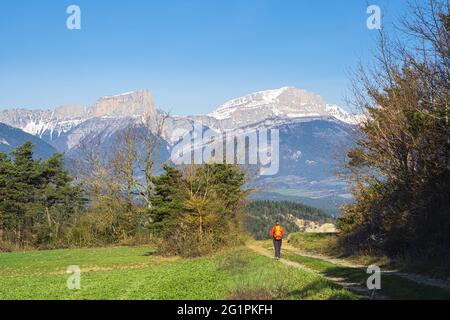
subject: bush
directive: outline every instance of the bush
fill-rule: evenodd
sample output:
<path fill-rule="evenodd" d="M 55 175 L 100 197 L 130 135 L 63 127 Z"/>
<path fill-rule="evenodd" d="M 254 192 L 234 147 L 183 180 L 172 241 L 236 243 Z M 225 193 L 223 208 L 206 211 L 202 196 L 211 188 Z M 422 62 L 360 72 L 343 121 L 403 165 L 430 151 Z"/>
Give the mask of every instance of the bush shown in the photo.
<path fill-rule="evenodd" d="M 166 173 L 154 179 L 155 191 L 153 204 L 154 208 L 150 214 L 153 222 L 150 226 L 162 239 L 159 250 L 161 254 L 189 257 L 205 255 L 225 247 L 234 246 L 241 243 L 245 235 L 243 228 L 244 215 L 243 210 L 246 192 L 241 190 L 244 180 L 244 176 L 234 165 L 218 164 L 208 164 L 206 165 L 186 168 L 183 172 L 169 166 L 164 167 Z"/>

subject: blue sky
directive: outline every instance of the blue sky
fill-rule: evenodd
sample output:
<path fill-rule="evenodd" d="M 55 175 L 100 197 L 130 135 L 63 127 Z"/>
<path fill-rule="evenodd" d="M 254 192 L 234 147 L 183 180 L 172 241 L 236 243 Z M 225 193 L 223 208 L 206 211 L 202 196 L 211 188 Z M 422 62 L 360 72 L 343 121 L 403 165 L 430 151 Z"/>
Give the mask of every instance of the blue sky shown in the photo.
<path fill-rule="evenodd" d="M 359 60 L 370 61 L 377 32 L 366 28 L 367 4 L 377 4 L 383 9 L 385 27 L 408 7 L 405 0 L 316 0 L 130 0 L 126 1 L 86 0 L 28 0 L 1 0 L 0 5 L 0 109 L 15 107 L 48 108 L 71 103 L 90 105 L 99 97 L 145 88 L 150 90 L 158 107 L 176 114 L 197 114 L 210 112 L 226 100 L 256 91 L 287 86 L 294 86 L 318 93 L 328 102 L 346 106 L 343 98 L 348 92 L 348 72 Z M 67 30 L 66 25 L 66 9 L 71 3 L 81 7 L 81 30 Z"/>

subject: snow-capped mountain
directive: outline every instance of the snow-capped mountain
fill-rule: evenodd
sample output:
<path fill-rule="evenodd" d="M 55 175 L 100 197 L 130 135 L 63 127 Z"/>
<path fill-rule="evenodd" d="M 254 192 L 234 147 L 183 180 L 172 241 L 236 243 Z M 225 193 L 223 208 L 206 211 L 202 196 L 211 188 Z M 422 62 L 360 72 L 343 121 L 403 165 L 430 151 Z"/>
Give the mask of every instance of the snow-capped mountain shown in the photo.
<path fill-rule="evenodd" d="M 71 129 L 72 127 L 86 119 L 85 109 L 80 106 L 72 105 L 70 106 L 64 106 L 57 108 L 54 110 L 38 110 L 16 109 L 11 109 L 0 112 L 0 122 L 13 126 L 31 134 L 41 137 L 46 133 L 53 137 L 54 134 L 58 135 Z M 70 114 L 66 113 L 70 110 Z"/>
<path fill-rule="evenodd" d="M 280 170 L 276 176 L 254 178 L 253 186 L 266 192 L 264 196 L 273 199 L 280 198 L 297 200 L 333 211 L 348 197 L 347 185 L 334 176 L 337 167 L 336 158 L 345 155 L 346 150 L 354 144 L 352 133 L 354 127 L 363 117 L 356 115 L 351 115 L 336 105 L 328 104 L 318 95 L 292 87 L 284 87 L 279 89 L 256 92 L 224 103 L 213 112 L 207 115 L 185 116 L 170 116 L 165 122 L 159 162 L 171 161 L 171 154 L 180 138 L 194 129 L 194 124 L 201 124 L 204 130 L 211 129 L 217 132 L 244 131 L 250 129 L 278 129 L 280 133 Z M 144 124 L 150 120 L 151 129 L 156 129 L 157 120 L 163 113 L 158 111 L 148 90 L 143 90 L 111 96 L 102 97 L 91 106 L 67 105 L 51 110 L 10 109 L 0 112 L 0 121 L 12 127 L 20 129 L 24 138 L 30 134 L 59 151 L 67 153 L 65 158 L 80 159 L 83 148 L 90 145 L 90 141 L 100 141 L 102 151 L 107 158 L 108 151 L 115 145 L 115 139 L 130 125 L 138 132 L 144 129 Z M 0 146 L 4 149 L 11 149 L 11 135 L 4 135 L 0 141 Z"/>
<path fill-rule="evenodd" d="M 28 133 L 42 137 L 43 135 L 48 134 L 51 140 L 68 131 L 85 121 L 94 118 L 112 118 L 135 117 L 148 113 L 156 113 L 156 108 L 148 90 L 143 90 L 114 96 L 102 97 L 92 107 L 83 107 L 79 105 L 65 105 L 52 110 L 11 109 L 0 112 L 0 122 L 19 128 Z"/>
<path fill-rule="evenodd" d="M 148 90 L 144 90 L 112 96 L 102 97 L 89 107 L 83 107 L 79 105 L 65 105 L 52 110 L 43 110 L 11 109 L 0 112 L 0 122 L 20 129 L 27 133 L 37 136 L 47 142 L 54 146 L 60 151 L 66 151 L 76 147 L 79 143 L 86 135 L 101 131 L 108 127 L 110 130 L 119 129 L 128 122 L 120 119 L 138 119 L 144 116 L 156 116 L 157 111 L 152 98 Z"/>
<path fill-rule="evenodd" d="M 40 158 L 45 159 L 49 157 L 57 150 L 51 146 L 37 137 L 30 134 L 26 133 L 19 129 L 0 123 L 0 152 L 9 152 L 21 145 L 26 141 L 30 141 L 35 145 L 34 154 L 34 158 Z"/>
<path fill-rule="evenodd" d="M 297 119 L 305 119 L 334 118 L 340 121 L 350 124 L 355 124 L 359 121 L 357 117 L 348 113 L 341 108 L 335 105 L 325 103 L 321 97 L 313 93 L 292 87 L 284 87 L 279 89 L 256 92 L 239 98 L 228 101 L 219 107 L 213 112 L 208 115 L 222 122 L 226 128 L 241 126 L 246 126 L 253 123 L 257 123 L 267 119 L 282 119 L 290 121 Z"/>
<path fill-rule="evenodd" d="M 85 107 L 78 105 L 65 105 L 52 110 L 11 109 L 0 112 L 0 122 L 7 124 L 39 137 L 51 144 L 61 151 L 66 151 L 76 147 L 83 138 L 87 135 L 105 130 L 113 131 L 120 129 L 129 122 L 119 120 L 129 118 L 135 122 L 139 122 L 143 116 L 157 118 L 158 112 L 148 89 L 101 98 L 91 106 Z M 310 121 L 316 119 L 327 119 L 340 121 L 349 124 L 356 124 L 360 118 L 346 112 L 338 106 L 325 103 L 320 96 L 303 90 L 291 87 L 284 87 L 279 89 L 256 92 L 224 103 L 213 112 L 203 116 L 192 116 L 172 117 L 166 121 L 165 136 L 169 144 L 175 143 L 174 136 L 181 135 L 191 129 L 194 122 L 198 122 L 209 128 L 219 131 L 226 131 L 255 126 L 271 127 L 288 123 Z"/>

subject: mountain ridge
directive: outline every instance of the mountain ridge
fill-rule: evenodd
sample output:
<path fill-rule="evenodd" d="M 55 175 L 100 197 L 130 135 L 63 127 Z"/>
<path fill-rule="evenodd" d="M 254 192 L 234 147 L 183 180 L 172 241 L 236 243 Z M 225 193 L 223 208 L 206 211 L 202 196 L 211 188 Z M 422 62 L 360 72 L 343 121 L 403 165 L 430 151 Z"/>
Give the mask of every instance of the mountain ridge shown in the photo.
<path fill-rule="evenodd" d="M 284 87 L 278 89 L 261 91 L 227 101 L 209 114 L 186 116 L 169 116 L 165 121 L 161 144 L 164 155 L 158 159 L 158 166 L 165 162 L 173 161 L 171 155 L 182 137 L 193 132 L 194 128 L 200 124 L 203 132 L 207 129 L 217 133 L 235 133 L 266 129 L 275 129 L 279 131 L 280 148 L 279 152 L 280 160 L 279 171 L 273 176 L 256 176 L 249 182 L 249 186 L 269 194 L 271 199 L 291 199 L 313 204 L 335 214 L 339 205 L 348 200 L 348 185 L 333 176 L 339 165 L 335 160 L 336 156 L 345 158 L 345 151 L 354 145 L 353 131 L 360 116 L 351 115 L 339 107 L 327 104 L 319 95 L 292 87 Z M 0 121 L 32 134 L 74 159 L 80 156 L 83 147 L 92 145 L 92 141 L 99 141 L 103 152 L 110 155 L 108 151 L 115 144 L 114 140 L 130 126 L 137 132 L 143 132 L 150 123 L 150 131 L 155 133 L 158 121 L 166 114 L 157 108 L 148 89 L 99 98 L 91 107 L 67 105 L 51 110 L 9 109 L 0 112 Z M 198 147 L 206 147 L 204 140 Z"/>
<path fill-rule="evenodd" d="M 31 110 L 24 108 L 16 108 L 0 111 L 0 122 L 20 129 L 28 133 L 38 136 L 42 138 L 46 132 L 52 141 L 54 131 L 58 136 L 72 129 L 83 122 L 93 118 L 116 118 L 131 117 L 149 114 L 156 114 L 157 110 L 149 91 L 146 89 L 114 96 L 107 96 L 99 98 L 92 106 L 86 107 L 75 104 L 70 104 L 57 107 L 53 109 L 43 109 Z"/>
<path fill-rule="evenodd" d="M 57 151 L 55 148 L 37 137 L 27 133 L 17 128 L 12 127 L 7 125 L 3 123 L 0 123 L 0 152 L 9 152 L 15 149 L 27 141 L 31 141 L 35 147 L 34 152 L 34 157 L 44 159 L 49 157 Z"/>
<path fill-rule="evenodd" d="M 86 107 L 76 104 L 67 104 L 51 109 L 39 109 L 13 108 L 0 111 L 0 122 L 19 128 L 28 133 L 40 136 L 46 130 L 56 130 L 60 132 L 65 132 L 82 121 L 98 117 L 136 117 L 147 114 L 156 114 L 158 110 L 148 89 L 144 89 L 110 96 L 104 96 L 100 98 L 91 106 Z M 248 113 L 255 109 L 259 111 L 251 121 L 258 122 L 273 117 L 284 117 L 291 119 L 313 117 L 333 117 L 341 121 L 355 125 L 358 121 L 358 116 L 352 115 L 335 105 L 325 103 L 319 95 L 292 87 L 281 87 L 283 88 L 255 92 L 228 101 L 218 107 L 214 111 L 204 115 L 197 115 L 177 116 L 177 118 L 198 119 L 211 118 L 219 122 L 231 118 L 233 113 L 238 112 Z M 239 121 L 234 125 L 240 125 L 249 122 L 247 117 L 246 122 Z M 46 126 L 45 122 L 56 124 Z M 277 106 L 278 102 L 282 106 Z"/>
<path fill-rule="evenodd" d="M 240 112 L 252 113 L 253 120 L 266 118 L 269 116 L 293 118 L 332 116 L 341 121 L 352 124 L 356 124 L 358 120 L 338 106 L 324 102 L 321 96 L 304 90 L 293 87 L 281 87 L 283 88 L 255 92 L 226 102 L 207 115 L 219 120 L 232 119 L 238 118 Z"/>

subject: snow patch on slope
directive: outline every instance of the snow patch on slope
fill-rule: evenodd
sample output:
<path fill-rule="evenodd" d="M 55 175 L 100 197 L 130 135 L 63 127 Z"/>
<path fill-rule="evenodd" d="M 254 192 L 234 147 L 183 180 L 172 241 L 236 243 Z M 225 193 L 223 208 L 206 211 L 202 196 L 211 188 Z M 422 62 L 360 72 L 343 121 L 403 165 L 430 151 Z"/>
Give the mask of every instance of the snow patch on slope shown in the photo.
<path fill-rule="evenodd" d="M 44 133 L 49 132 L 51 139 L 55 136 L 59 136 L 63 133 L 67 132 L 79 124 L 85 121 L 85 119 L 70 120 L 60 121 L 46 121 L 42 120 L 32 120 L 26 123 L 22 130 L 30 134 L 38 136 L 41 138 Z"/>
<path fill-rule="evenodd" d="M 276 102 L 276 98 L 280 96 L 280 95 L 291 87 L 283 87 L 278 89 L 255 92 L 246 96 L 230 100 L 226 102 L 216 110 L 208 115 L 212 117 L 221 120 L 229 118 L 232 114 L 234 112 L 238 110 L 242 110 L 242 111 L 256 108 L 256 109 L 263 105 L 271 104 Z M 278 109 L 273 111 L 278 112 Z"/>
<path fill-rule="evenodd" d="M 360 119 L 348 113 L 341 108 L 335 105 L 325 103 L 320 96 L 303 90 L 292 87 L 283 87 L 278 89 L 257 92 L 235 99 L 226 102 L 208 115 L 220 121 L 232 120 L 235 122 L 246 122 L 260 120 L 271 117 L 281 117 L 293 119 L 298 118 L 332 117 L 340 121 L 351 124 L 357 124 Z M 252 119 L 244 119 L 246 113 L 252 113 Z"/>

